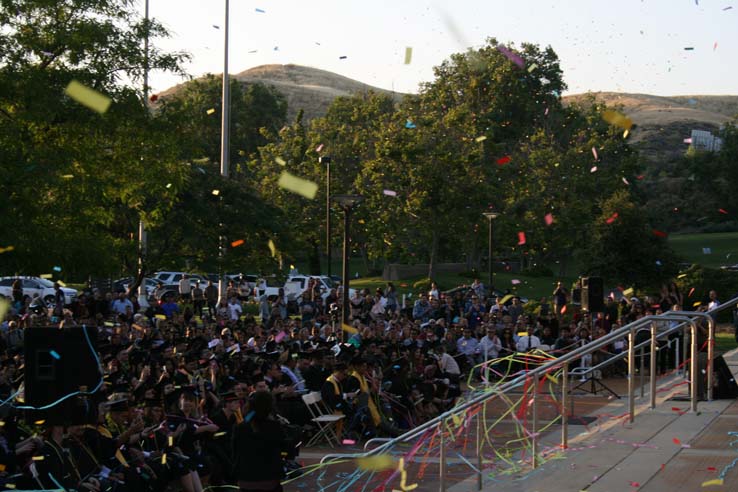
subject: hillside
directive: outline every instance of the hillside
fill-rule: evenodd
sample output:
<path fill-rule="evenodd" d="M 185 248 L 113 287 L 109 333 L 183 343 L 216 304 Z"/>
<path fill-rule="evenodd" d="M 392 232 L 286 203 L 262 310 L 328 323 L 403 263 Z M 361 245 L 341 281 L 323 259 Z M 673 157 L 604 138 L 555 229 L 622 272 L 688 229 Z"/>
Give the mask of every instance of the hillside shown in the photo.
<path fill-rule="evenodd" d="M 738 96 L 678 96 L 666 97 L 643 94 L 615 93 L 610 92 L 591 93 L 598 100 L 610 106 L 622 106 L 622 110 L 637 126 L 631 134 L 631 141 L 646 159 L 652 162 L 667 162 L 684 153 L 687 147 L 682 140 L 689 137 L 692 129 L 697 129 L 714 131 L 738 115 Z M 589 94 L 578 94 L 563 97 L 564 102 L 580 102 Z"/>

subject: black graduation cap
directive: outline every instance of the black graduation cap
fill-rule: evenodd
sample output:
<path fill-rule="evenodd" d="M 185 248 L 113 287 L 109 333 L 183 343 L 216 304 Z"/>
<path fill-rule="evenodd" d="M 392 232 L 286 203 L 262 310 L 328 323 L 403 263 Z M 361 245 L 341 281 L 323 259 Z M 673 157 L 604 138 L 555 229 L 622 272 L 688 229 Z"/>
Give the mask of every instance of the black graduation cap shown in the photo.
<path fill-rule="evenodd" d="M 129 408 L 129 400 L 126 398 L 106 402 L 106 407 L 112 412 L 127 411 Z"/>
<path fill-rule="evenodd" d="M 231 401 L 237 401 L 241 399 L 237 394 L 236 391 L 228 391 L 220 393 L 219 396 L 220 399 L 226 402 Z"/>

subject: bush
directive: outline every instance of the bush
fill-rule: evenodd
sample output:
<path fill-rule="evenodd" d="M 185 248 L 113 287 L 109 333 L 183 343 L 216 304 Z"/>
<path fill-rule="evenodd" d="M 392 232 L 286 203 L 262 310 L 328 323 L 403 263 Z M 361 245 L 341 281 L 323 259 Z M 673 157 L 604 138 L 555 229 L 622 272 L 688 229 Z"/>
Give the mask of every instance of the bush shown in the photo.
<path fill-rule="evenodd" d="M 722 302 L 738 296 L 738 272 L 726 270 L 708 268 L 693 264 L 689 269 L 681 273 L 676 282 L 685 299 L 683 308 L 690 311 L 695 308 L 694 303 L 698 302 L 707 303 L 710 290 L 715 290 Z M 718 322 L 730 322 L 732 318 L 732 309 L 727 309 L 718 316 Z M 695 291 L 689 296 L 692 287 Z"/>

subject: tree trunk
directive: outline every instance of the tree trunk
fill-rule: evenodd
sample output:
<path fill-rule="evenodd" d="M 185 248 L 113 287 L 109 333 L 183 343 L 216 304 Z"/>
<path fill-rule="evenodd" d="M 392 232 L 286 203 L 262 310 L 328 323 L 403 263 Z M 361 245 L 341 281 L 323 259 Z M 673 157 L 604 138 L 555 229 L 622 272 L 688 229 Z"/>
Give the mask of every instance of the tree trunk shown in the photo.
<path fill-rule="evenodd" d="M 435 273 L 435 268 L 437 259 L 439 240 L 438 232 L 434 229 L 432 233 L 432 237 L 430 253 L 428 275 L 428 279 L 434 280 Z"/>

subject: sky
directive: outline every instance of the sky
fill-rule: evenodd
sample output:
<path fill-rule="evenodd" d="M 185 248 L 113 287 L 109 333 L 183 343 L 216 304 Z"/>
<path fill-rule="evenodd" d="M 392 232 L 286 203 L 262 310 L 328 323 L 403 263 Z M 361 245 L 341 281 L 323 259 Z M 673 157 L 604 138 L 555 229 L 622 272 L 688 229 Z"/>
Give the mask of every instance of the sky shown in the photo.
<path fill-rule="evenodd" d="M 482 45 L 489 36 L 501 42 L 518 44 L 526 42 L 552 46 L 559 56 L 569 94 L 591 91 L 609 91 L 672 95 L 738 94 L 738 0 L 457 0 L 453 1 L 399 0 L 230 0 L 229 71 L 232 75 L 263 64 L 297 64 L 327 70 L 383 89 L 417 93 L 420 83 L 432 81 L 434 68 L 454 53 Z M 193 58 L 184 68 L 192 76 L 223 72 L 225 0 L 150 0 L 150 15 L 171 30 L 171 38 L 152 41 L 164 51 L 187 51 Z M 155 93 L 183 81 L 180 77 L 153 71 L 150 82 Z M 406 46 L 413 48 L 411 64 L 404 64 Z M 139 0 L 142 14 L 144 0 Z"/>

